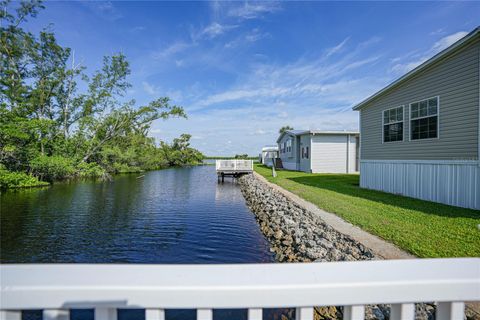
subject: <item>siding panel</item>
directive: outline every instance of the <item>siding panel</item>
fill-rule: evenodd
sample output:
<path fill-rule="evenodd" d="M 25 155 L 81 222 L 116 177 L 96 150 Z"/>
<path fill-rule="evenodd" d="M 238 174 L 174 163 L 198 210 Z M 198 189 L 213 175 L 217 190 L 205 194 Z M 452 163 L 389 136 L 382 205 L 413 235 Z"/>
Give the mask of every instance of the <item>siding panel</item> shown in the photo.
<path fill-rule="evenodd" d="M 299 140 L 300 142 L 299 151 L 299 166 L 300 166 L 299 170 L 302 171 L 307 172 L 311 172 L 311 162 L 313 158 L 312 148 L 311 141 L 311 134 L 301 135 Z M 303 158 L 302 160 L 301 153 L 301 149 L 303 148 L 307 148 L 308 146 L 309 152 L 309 157 L 307 158 Z"/>
<path fill-rule="evenodd" d="M 283 167 L 290 170 L 295 170 L 297 169 L 296 164 L 297 159 L 296 158 L 296 151 L 295 153 L 296 147 L 296 139 L 293 135 L 285 134 L 279 142 L 278 144 L 279 150 L 279 157 L 282 161 Z M 292 151 L 283 153 L 281 151 L 283 147 L 283 143 L 287 141 L 287 140 L 291 139 L 292 141 Z"/>
<path fill-rule="evenodd" d="M 362 160 L 360 165 L 361 167 L 360 186 L 364 188 L 373 189 L 430 201 L 480 210 L 480 167 L 476 161 L 437 162 L 393 161 L 385 160 L 376 161 Z"/>
<path fill-rule="evenodd" d="M 386 94 L 374 100 L 360 110 L 361 136 L 361 159 L 396 159 L 400 160 L 417 159 L 478 159 L 479 123 L 479 70 L 480 42 L 477 40 L 452 56 L 448 57 Z M 439 126 L 439 139 L 409 141 L 410 134 L 409 111 L 409 103 L 428 98 L 439 95 L 440 99 Z M 382 143 L 382 110 L 401 105 L 405 105 L 404 142 Z"/>

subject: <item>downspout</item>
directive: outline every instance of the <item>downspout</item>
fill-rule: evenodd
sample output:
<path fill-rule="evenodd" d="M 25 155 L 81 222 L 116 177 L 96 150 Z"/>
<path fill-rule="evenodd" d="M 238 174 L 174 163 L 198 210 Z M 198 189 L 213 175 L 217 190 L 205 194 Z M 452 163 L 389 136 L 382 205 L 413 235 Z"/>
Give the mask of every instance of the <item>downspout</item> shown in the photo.
<path fill-rule="evenodd" d="M 359 123 L 359 128 L 358 133 L 359 131 L 358 144 L 359 144 L 358 149 L 358 168 L 358 173 L 361 175 L 360 169 L 361 167 L 362 154 L 361 150 L 362 146 L 362 142 L 361 141 L 362 137 L 361 114 L 361 110 L 358 111 Z M 360 183 L 361 181 L 361 176 L 360 178 Z M 382 129 L 383 131 L 383 128 Z M 357 153 L 357 150 L 356 151 Z"/>
<path fill-rule="evenodd" d="M 347 147 L 346 160 L 346 172 L 348 175 L 349 171 L 349 153 L 350 149 L 349 151 L 350 145 L 349 147 L 350 141 L 350 135 L 347 134 L 346 136 L 347 138 L 347 145 L 346 143 Z"/>
<path fill-rule="evenodd" d="M 478 45 L 479 46 L 478 55 L 478 73 L 477 75 L 479 83 L 479 94 L 478 105 L 479 103 L 478 110 L 478 124 L 477 122 L 478 130 L 478 150 L 477 155 L 478 165 L 480 168 L 480 41 Z"/>

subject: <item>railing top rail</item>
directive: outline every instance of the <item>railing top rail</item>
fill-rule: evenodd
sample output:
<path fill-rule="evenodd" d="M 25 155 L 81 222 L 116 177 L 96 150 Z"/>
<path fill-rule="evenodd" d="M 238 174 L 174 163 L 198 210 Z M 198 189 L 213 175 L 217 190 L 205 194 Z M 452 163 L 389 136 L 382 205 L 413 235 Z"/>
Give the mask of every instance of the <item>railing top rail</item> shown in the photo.
<path fill-rule="evenodd" d="M 253 170 L 253 160 L 241 159 L 229 159 L 225 160 L 216 160 L 216 168 L 217 170 L 222 169 L 230 169 L 249 170 Z"/>
<path fill-rule="evenodd" d="M 454 259 L 428 259 L 298 264 L 250 264 L 228 265 L 124 265 L 84 264 L 0 265 L 1 297 L 1 309 L 60 308 L 95 307 L 97 302 L 116 307 L 163 308 L 237 308 L 330 305 L 353 305 L 375 303 L 399 303 L 423 301 L 471 301 L 480 300 L 480 258 L 458 258 Z"/>

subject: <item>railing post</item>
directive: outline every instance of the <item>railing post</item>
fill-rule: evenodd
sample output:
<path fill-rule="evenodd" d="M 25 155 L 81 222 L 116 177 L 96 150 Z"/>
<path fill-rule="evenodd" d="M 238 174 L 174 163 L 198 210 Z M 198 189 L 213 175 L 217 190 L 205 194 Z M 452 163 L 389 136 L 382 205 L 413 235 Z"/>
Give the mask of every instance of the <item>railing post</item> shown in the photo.
<path fill-rule="evenodd" d="M 21 320 L 21 311 L 11 311 L 1 310 L 0 313 L 0 320 Z"/>
<path fill-rule="evenodd" d="M 409 304 L 392 304 L 391 307 L 390 316 L 390 320 L 413 320 L 415 315 L 415 304 L 411 303 L 407 303 Z"/>
<path fill-rule="evenodd" d="M 248 309 L 248 320 L 262 320 L 263 314 L 263 310 L 260 308 L 251 308 L 253 309 Z"/>
<path fill-rule="evenodd" d="M 312 307 L 302 307 L 300 308 L 296 308 L 295 315 L 295 319 L 298 320 L 313 320 L 314 318 L 314 308 Z"/>
<path fill-rule="evenodd" d="M 345 320 L 364 320 L 365 312 L 365 307 L 362 305 L 357 305 L 355 306 L 346 306 L 344 307 L 343 318 Z"/>
<path fill-rule="evenodd" d="M 165 320 L 165 311 L 162 309 L 146 309 L 145 312 L 145 320 Z"/>
<path fill-rule="evenodd" d="M 197 320 L 212 320 L 213 318 L 213 313 L 212 309 L 197 309 Z"/>
<path fill-rule="evenodd" d="M 99 308 L 95 308 L 95 314 L 94 319 L 97 320 L 117 320 L 117 310 L 116 308 L 112 308 L 98 307 Z"/>
<path fill-rule="evenodd" d="M 70 314 L 69 310 L 61 309 L 47 309 L 43 310 L 43 320 L 69 320 L 70 318 Z"/>
<path fill-rule="evenodd" d="M 451 320 L 464 319 L 464 309 L 465 307 L 463 302 L 441 302 L 443 303 L 438 303 L 436 311 L 436 320 Z"/>

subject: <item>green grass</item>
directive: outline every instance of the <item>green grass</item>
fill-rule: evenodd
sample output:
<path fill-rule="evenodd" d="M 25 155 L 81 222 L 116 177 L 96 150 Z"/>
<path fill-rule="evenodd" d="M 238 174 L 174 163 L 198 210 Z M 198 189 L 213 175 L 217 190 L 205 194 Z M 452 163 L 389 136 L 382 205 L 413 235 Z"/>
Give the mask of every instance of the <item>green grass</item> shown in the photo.
<path fill-rule="evenodd" d="M 478 227 L 480 223 L 480 211 L 456 207 L 370 190 L 359 188 L 359 175 L 353 174 L 313 174 L 291 171 L 277 171 L 277 178 L 272 178 L 271 169 L 261 165 L 256 165 L 255 170 L 270 181 L 284 188 L 313 203 L 326 211 L 333 213 L 371 233 L 396 244 L 403 249 L 420 257 L 453 257 L 480 256 L 480 231 Z"/>

